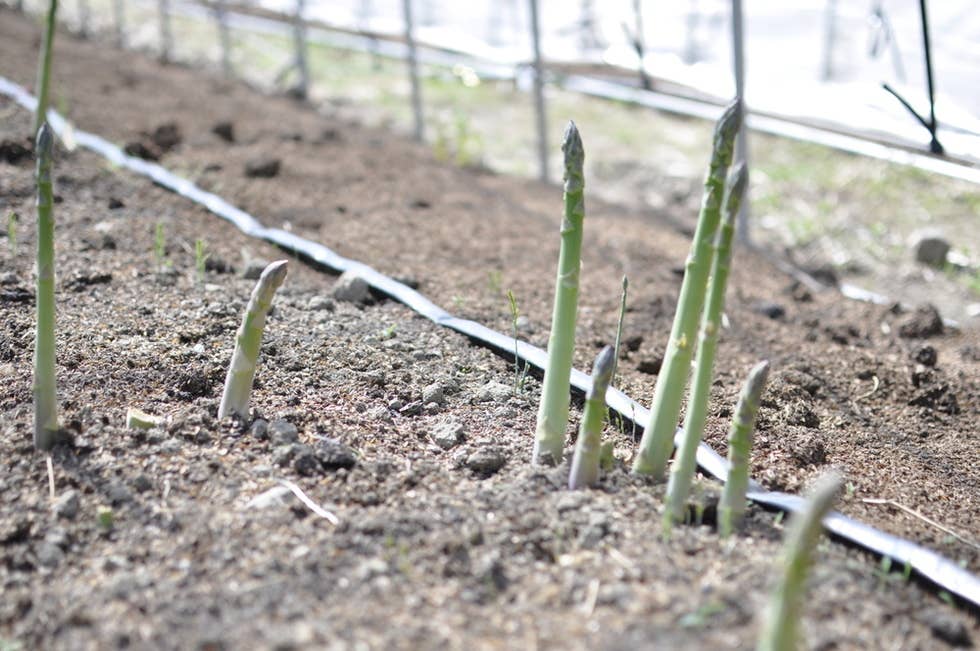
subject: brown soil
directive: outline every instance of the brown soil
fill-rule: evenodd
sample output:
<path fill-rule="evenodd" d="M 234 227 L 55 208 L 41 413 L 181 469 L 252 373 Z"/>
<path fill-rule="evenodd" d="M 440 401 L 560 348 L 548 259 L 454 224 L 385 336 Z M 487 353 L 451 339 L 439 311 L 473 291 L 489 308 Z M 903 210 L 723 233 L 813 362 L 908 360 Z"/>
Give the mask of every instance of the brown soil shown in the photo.
<path fill-rule="evenodd" d="M 0 423 L 0 581 L 0 641 L 14 640 L 29 648 L 349 648 L 551 648 L 750 648 L 778 550 L 781 525 L 756 508 L 735 543 L 721 543 L 710 526 L 681 528 L 667 543 L 658 537 L 661 487 L 630 477 L 624 464 L 606 476 L 600 490 L 571 494 L 562 489 L 562 471 L 529 467 L 537 381 L 512 396 L 513 366 L 385 300 L 359 305 L 323 300 L 333 280 L 294 261 L 270 322 L 253 400 L 257 415 L 297 426 L 298 443 L 286 432 L 263 434 L 213 419 L 237 321 L 253 281 L 242 278 L 243 257 L 273 259 L 278 253 L 142 179 L 115 172 L 89 153 L 61 153 L 57 162 L 61 418 L 75 439 L 54 454 L 59 507 L 48 504 L 45 462 L 31 451 L 32 170 L 30 161 L 0 162 L 0 209 L 22 214 L 17 251 L 0 246 Z M 521 335 L 544 346 L 550 317 L 560 190 L 440 164 L 423 148 L 285 100 L 59 34 L 53 90 L 78 126 L 141 151 L 256 215 L 411 282 L 449 310 L 507 332 L 510 324 L 505 291 L 512 288 L 526 317 Z M 773 360 L 773 375 L 761 413 L 752 473 L 769 487 L 795 491 L 832 465 L 850 482 L 840 510 L 980 570 L 977 550 L 902 512 L 861 502 L 865 498 L 893 499 L 975 540 L 980 538 L 980 484 L 976 461 L 980 342 L 976 333 L 929 334 L 930 316 L 845 301 L 832 292 L 808 293 L 763 261 L 741 253 L 735 263 L 706 439 L 720 451 L 735 394 L 746 370 L 761 357 Z M 621 388 L 647 400 L 674 308 L 688 238 L 667 226 L 678 214 L 656 222 L 613 206 L 590 202 L 576 363 L 580 369 L 614 333 L 621 275 L 629 274 L 631 290 Z M 830 543 L 821 548 L 804 623 L 813 648 L 944 648 L 980 640 L 978 622 L 899 575 L 881 573 L 866 555 Z M 31 86 L 38 31 L 29 20 L 1 10 L 0 74 Z M 335 528 L 293 500 L 259 510 L 242 507 L 275 484 L 287 477 L 341 518 Z M 24 144 L 30 116 L 0 99 L 0 139 Z M 133 406 L 170 418 L 168 426 L 145 433 L 124 428 L 125 408 Z M 195 278 L 193 243 L 204 240 L 212 257 L 203 282 Z M 459 425 L 464 439 L 448 451 L 433 444 L 433 433 Z M 634 452 L 632 435 L 610 431 L 623 461 Z M 166 262 L 153 256 L 155 225 L 164 224 Z M 212 132 L 219 122 L 232 122 L 234 143 Z M 98 507 L 112 507 L 113 527 L 98 525 Z M 762 301 L 783 308 L 775 320 L 759 312 Z"/>

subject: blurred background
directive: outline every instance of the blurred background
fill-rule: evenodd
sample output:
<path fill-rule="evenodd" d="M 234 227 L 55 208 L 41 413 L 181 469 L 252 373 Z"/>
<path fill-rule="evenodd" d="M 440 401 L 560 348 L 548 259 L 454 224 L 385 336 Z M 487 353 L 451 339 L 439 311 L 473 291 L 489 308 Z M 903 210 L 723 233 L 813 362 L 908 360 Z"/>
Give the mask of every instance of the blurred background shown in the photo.
<path fill-rule="evenodd" d="M 746 232 L 756 246 L 851 293 L 882 301 L 931 302 L 960 327 L 980 329 L 980 20 L 975 1 L 840 0 L 485 0 L 63 0 L 59 10 L 63 24 L 110 47 L 138 48 L 167 60 L 208 67 L 218 76 L 241 79 L 264 90 L 296 93 L 327 114 L 421 138 L 446 162 L 553 181 L 560 178 L 559 140 L 566 120 L 575 119 L 586 141 L 589 192 L 690 228 L 696 216 L 713 119 L 736 91 L 735 58 L 740 34 L 745 101 L 751 113 L 745 153 L 753 169 Z M 930 99 L 921 8 L 927 8 L 935 121 Z M 7 0 L 40 17 L 46 6 L 41 0 Z M 70 114 L 70 98 L 62 98 L 62 109 Z M 418 65 L 405 63 L 414 49 Z M 536 11 L 539 57 L 534 45 Z"/>

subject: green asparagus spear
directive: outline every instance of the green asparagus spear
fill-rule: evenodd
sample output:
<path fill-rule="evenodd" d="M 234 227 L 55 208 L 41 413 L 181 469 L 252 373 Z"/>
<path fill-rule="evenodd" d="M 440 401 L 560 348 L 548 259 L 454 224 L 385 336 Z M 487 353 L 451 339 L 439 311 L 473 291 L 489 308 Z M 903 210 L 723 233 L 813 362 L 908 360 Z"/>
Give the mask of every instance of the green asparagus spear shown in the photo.
<path fill-rule="evenodd" d="M 691 251 L 688 258 L 671 333 L 665 355 L 665 362 L 657 380 L 649 418 L 633 468 L 634 473 L 662 479 L 669 458 L 681 403 L 689 372 L 698 321 L 705 298 L 706 285 L 712 256 L 712 245 L 718 225 L 726 175 L 733 156 L 735 137 L 741 125 L 742 113 L 740 100 L 736 98 L 726 109 L 716 127 L 712 155 L 705 183 L 705 191 Z"/>
<path fill-rule="evenodd" d="M 58 426 L 57 407 L 55 339 L 55 283 L 53 193 L 51 177 L 53 138 L 53 132 L 46 122 L 42 122 L 36 139 L 37 225 L 36 332 L 34 358 L 34 392 L 35 414 L 34 443 L 38 450 L 48 450 L 53 446 Z"/>
<path fill-rule="evenodd" d="M 593 366 L 592 385 L 586 398 L 585 406 L 574 454 L 569 479 L 569 488 L 573 490 L 595 485 L 599 475 L 601 451 L 601 436 L 606 410 L 605 395 L 611 379 L 615 360 L 614 349 L 607 345 L 598 355 Z"/>
<path fill-rule="evenodd" d="M 544 376 L 542 393 L 537 420 L 536 437 L 533 458 L 533 463 L 557 463 L 561 461 L 567 426 L 570 395 L 569 391 L 576 323 L 582 239 L 584 216 L 584 149 L 575 122 L 570 122 L 565 132 L 562 147 L 564 158 L 564 217 L 561 224 L 561 240 L 552 325 L 548 348 L 548 363 Z"/>
<path fill-rule="evenodd" d="M 234 414 L 243 419 L 248 417 L 248 406 L 263 332 L 267 315 L 275 292 L 282 284 L 286 276 L 288 261 L 282 260 L 269 264 L 262 273 L 251 295 L 243 321 L 237 333 L 235 350 L 227 374 L 221 402 L 218 413 L 219 419 Z"/>
<path fill-rule="evenodd" d="M 760 400 L 768 375 L 770 366 L 768 361 L 762 361 L 751 370 L 740 394 L 729 434 L 729 452 L 728 456 L 730 468 L 718 509 L 719 525 L 719 532 L 722 537 L 729 536 L 739 524 L 745 511 L 749 474 L 749 462 L 755 422 Z"/>
<path fill-rule="evenodd" d="M 820 478 L 810 493 L 805 509 L 793 517 L 784 545 L 782 574 L 771 596 L 756 651 L 791 651 L 798 648 L 799 624 L 806 579 L 813 552 L 822 530 L 822 521 L 835 502 L 842 484 L 841 477 L 834 472 Z"/>
<path fill-rule="evenodd" d="M 668 532 L 672 523 L 682 521 L 686 510 L 686 503 L 696 466 L 696 452 L 703 435 L 712 378 L 713 365 L 724 304 L 725 294 L 730 267 L 731 250 L 735 221 L 747 183 L 747 169 L 739 163 L 729 176 L 723 220 L 715 241 L 707 301 L 701 324 L 695 368 L 684 426 L 683 441 L 672 469 L 668 485 L 664 518 L 664 527 Z"/>

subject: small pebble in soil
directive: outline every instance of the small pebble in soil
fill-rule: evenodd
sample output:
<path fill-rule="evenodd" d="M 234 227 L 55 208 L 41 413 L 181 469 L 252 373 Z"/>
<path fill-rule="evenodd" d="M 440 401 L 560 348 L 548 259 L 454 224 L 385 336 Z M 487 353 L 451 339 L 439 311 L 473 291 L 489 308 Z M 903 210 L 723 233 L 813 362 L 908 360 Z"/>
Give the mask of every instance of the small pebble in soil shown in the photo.
<path fill-rule="evenodd" d="M 248 279 L 255 280 L 259 278 L 264 269 L 268 266 L 268 262 L 264 260 L 254 259 L 249 259 L 245 265 L 242 274 L 243 278 Z"/>
<path fill-rule="evenodd" d="M 945 265 L 951 246 L 948 240 L 943 237 L 937 230 L 922 230 L 914 232 L 910 238 L 915 260 L 919 263 L 940 269 Z"/>
<path fill-rule="evenodd" d="M 955 648 L 972 648 L 972 641 L 967 628 L 962 621 L 943 611 L 935 610 L 926 612 L 923 617 L 935 637 Z"/>
<path fill-rule="evenodd" d="M 465 437 L 465 429 L 462 424 L 454 420 L 444 420 L 435 425 L 430 435 L 431 439 L 436 445 L 445 450 L 451 449 L 462 442 Z"/>
<path fill-rule="evenodd" d="M 328 438 L 321 438 L 314 446 L 314 453 L 325 471 L 333 471 L 341 469 L 352 469 L 356 464 L 356 457 L 352 449 L 336 439 Z"/>
<path fill-rule="evenodd" d="M 121 505 L 132 501 L 132 495 L 129 489 L 121 482 L 116 481 L 109 484 L 106 493 L 106 495 L 111 504 L 115 506 Z"/>
<path fill-rule="evenodd" d="M 358 304 L 363 304 L 367 302 L 370 296 L 368 283 L 354 272 L 346 271 L 336 281 L 332 290 L 333 298 L 339 301 L 348 302 Z"/>
<path fill-rule="evenodd" d="M 392 424 L 393 420 L 387 407 L 381 406 L 377 406 L 366 410 L 365 415 L 372 420 L 382 422 L 388 424 Z M 399 407 L 402 405 L 399 401 Z"/>
<path fill-rule="evenodd" d="M 898 333 L 901 338 L 925 338 L 942 334 L 944 329 L 942 319 L 938 311 L 934 306 L 927 304 L 919 307 L 900 324 Z"/>
<path fill-rule="evenodd" d="M 468 456 L 465 461 L 465 466 L 478 475 L 485 478 L 491 476 L 500 470 L 506 463 L 506 457 L 497 449 L 490 447 L 482 447 Z"/>
<path fill-rule="evenodd" d="M 298 442 L 299 436 L 298 430 L 294 424 L 282 419 L 277 419 L 268 424 L 268 429 L 269 435 L 273 443 L 279 445 Z"/>
<path fill-rule="evenodd" d="M 115 210 L 120 209 L 125 207 L 125 203 L 120 199 L 116 197 L 110 197 L 108 201 L 107 206 L 109 210 Z"/>
<path fill-rule="evenodd" d="M 934 347 L 927 345 L 922 345 L 914 350 L 912 357 L 914 361 L 927 367 L 935 367 L 938 360 L 938 355 L 936 350 Z"/>
<path fill-rule="evenodd" d="M 19 279 L 16 273 L 12 272 L 4 272 L 0 274 L 0 285 L 5 286 L 11 286 L 19 284 Z"/>
<path fill-rule="evenodd" d="M 514 391 L 513 386 L 507 385 L 494 381 L 490 381 L 478 390 L 477 397 L 478 402 L 505 402 L 510 398 Z"/>
<path fill-rule="evenodd" d="M 57 567 L 63 560 L 65 555 L 63 550 L 55 544 L 45 541 L 39 544 L 36 551 L 37 561 L 41 566 L 51 568 Z"/>
<path fill-rule="evenodd" d="M 300 445 L 296 451 L 292 464 L 293 469 L 301 476 L 312 476 L 322 472 L 322 467 L 314 451 L 310 446 Z"/>
<path fill-rule="evenodd" d="M 247 161 L 245 167 L 245 176 L 249 178 L 272 178 L 277 176 L 280 172 L 281 162 L 278 158 L 269 158 L 263 157 Z"/>
<path fill-rule="evenodd" d="M 248 432 L 251 437 L 262 440 L 268 438 L 268 433 L 269 425 L 267 421 L 258 417 L 253 422 L 249 428 Z"/>
<path fill-rule="evenodd" d="M 657 354 L 650 356 L 645 356 L 638 361 L 636 365 L 637 370 L 643 373 L 651 375 L 658 375 L 661 369 L 663 362 L 663 356 L 659 354 Z"/>
<path fill-rule="evenodd" d="M 323 296 L 314 296 L 309 301 L 306 308 L 311 311 L 329 311 L 331 312 L 335 310 L 335 303 L 331 298 Z"/>
<path fill-rule="evenodd" d="M 412 401 L 404 406 L 399 410 L 399 414 L 403 416 L 415 416 L 421 413 L 424 404 L 420 401 Z"/>
<path fill-rule="evenodd" d="M 0 159 L 11 165 L 16 165 L 22 161 L 26 161 L 32 159 L 32 152 L 21 144 L 13 140 L 5 139 L 0 142 Z"/>
<path fill-rule="evenodd" d="M 444 404 L 445 400 L 443 387 L 438 383 L 432 383 L 422 389 L 422 403 L 435 403 L 439 405 Z"/>
<path fill-rule="evenodd" d="M 755 312 L 774 320 L 778 320 L 785 317 L 785 308 L 781 305 L 777 303 L 768 301 L 758 301 L 752 304 L 751 309 Z"/>
<path fill-rule="evenodd" d="M 80 498 L 78 490 L 70 489 L 61 494 L 54 503 L 53 510 L 57 517 L 72 520 L 75 518 L 78 513 L 80 505 Z"/>
<path fill-rule="evenodd" d="M 232 122 L 228 121 L 221 121 L 214 124 L 211 129 L 211 132 L 227 143 L 231 143 L 235 142 L 234 126 Z"/>

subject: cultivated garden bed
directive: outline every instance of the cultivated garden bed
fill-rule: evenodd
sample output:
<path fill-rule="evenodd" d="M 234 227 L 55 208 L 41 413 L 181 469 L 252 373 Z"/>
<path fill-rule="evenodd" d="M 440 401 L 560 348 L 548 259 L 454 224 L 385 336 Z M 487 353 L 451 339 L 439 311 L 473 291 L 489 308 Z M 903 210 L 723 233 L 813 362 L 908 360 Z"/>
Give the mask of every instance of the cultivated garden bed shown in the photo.
<path fill-rule="evenodd" d="M 281 255 L 147 181 L 116 172 L 92 154 L 60 152 L 56 161 L 60 411 L 75 441 L 54 451 L 56 507 L 51 511 L 44 460 L 31 449 L 30 365 L 33 316 L 33 169 L 30 157 L 0 163 L 0 209 L 20 213 L 15 246 L 0 241 L 0 356 L 2 604 L 0 638 L 27 648 L 349 646 L 358 639 L 372 648 L 444 647 L 739 648 L 751 646 L 779 549 L 781 517 L 753 508 L 745 532 L 721 543 L 710 525 L 677 528 L 668 543 L 658 538 L 663 488 L 628 475 L 633 432 L 609 430 L 621 462 L 596 491 L 564 491 L 566 470 L 530 466 L 538 381 L 515 391 L 510 363 L 380 297 L 354 303 L 329 298 L 334 279 L 293 260 L 268 327 L 252 405 L 269 425 L 244 430 L 214 417 L 236 326 L 253 282 L 242 277 L 249 259 L 273 260 Z M 420 146 L 323 115 L 296 103 L 58 35 L 53 98 L 79 126 L 149 156 L 258 216 L 407 281 L 454 313 L 506 332 L 511 325 L 506 290 L 514 291 L 522 313 L 519 336 L 544 346 L 549 325 L 561 193 L 556 188 L 445 166 Z M 840 469 L 848 483 L 840 511 L 941 552 L 977 572 L 977 549 L 904 512 L 861 501 L 867 498 L 895 500 L 975 541 L 980 533 L 980 474 L 976 469 L 979 345 L 976 333 L 937 332 L 929 313 L 858 304 L 798 286 L 764 262 L 741 252 L 735 262 L 706 439 L 720 451 L 740 380 L 758 358 L 772 360 L 772 379 L 761 410 L 752 474 L 768 487 L 796 491 L 829 465 Z M 582 368 L 614 336 L 621 276 L 631 278 L 620 388 L 647 402 L 671 322 L 688 238 L 653 218 L 588 200 L 576 367 Z M 815 570 L 805 624 L 807 641 L 816 648 L 965 645 L 979 638 L 976 620 L 862 553 L 826 543 Z M 0 74 L 30 87 L 35 72 L 37 31 L 30 22 L 5 10 L 0 26 Z M 244 508 L 252 498 L 279 486 L 287 478 L 339 518 L 336 527 L 290 496 L 260 508 Z M 0 140 L 25 145 L 31 116 L 1 99 Z M 167 426 L 144 432 L 124 427 L 129 406 L 167 417 Z M 210 254 L 203 276 L 194 264 L 197 240 Z M 705 481 L 698 497 L 708 505 L 718 490 Z"/>

